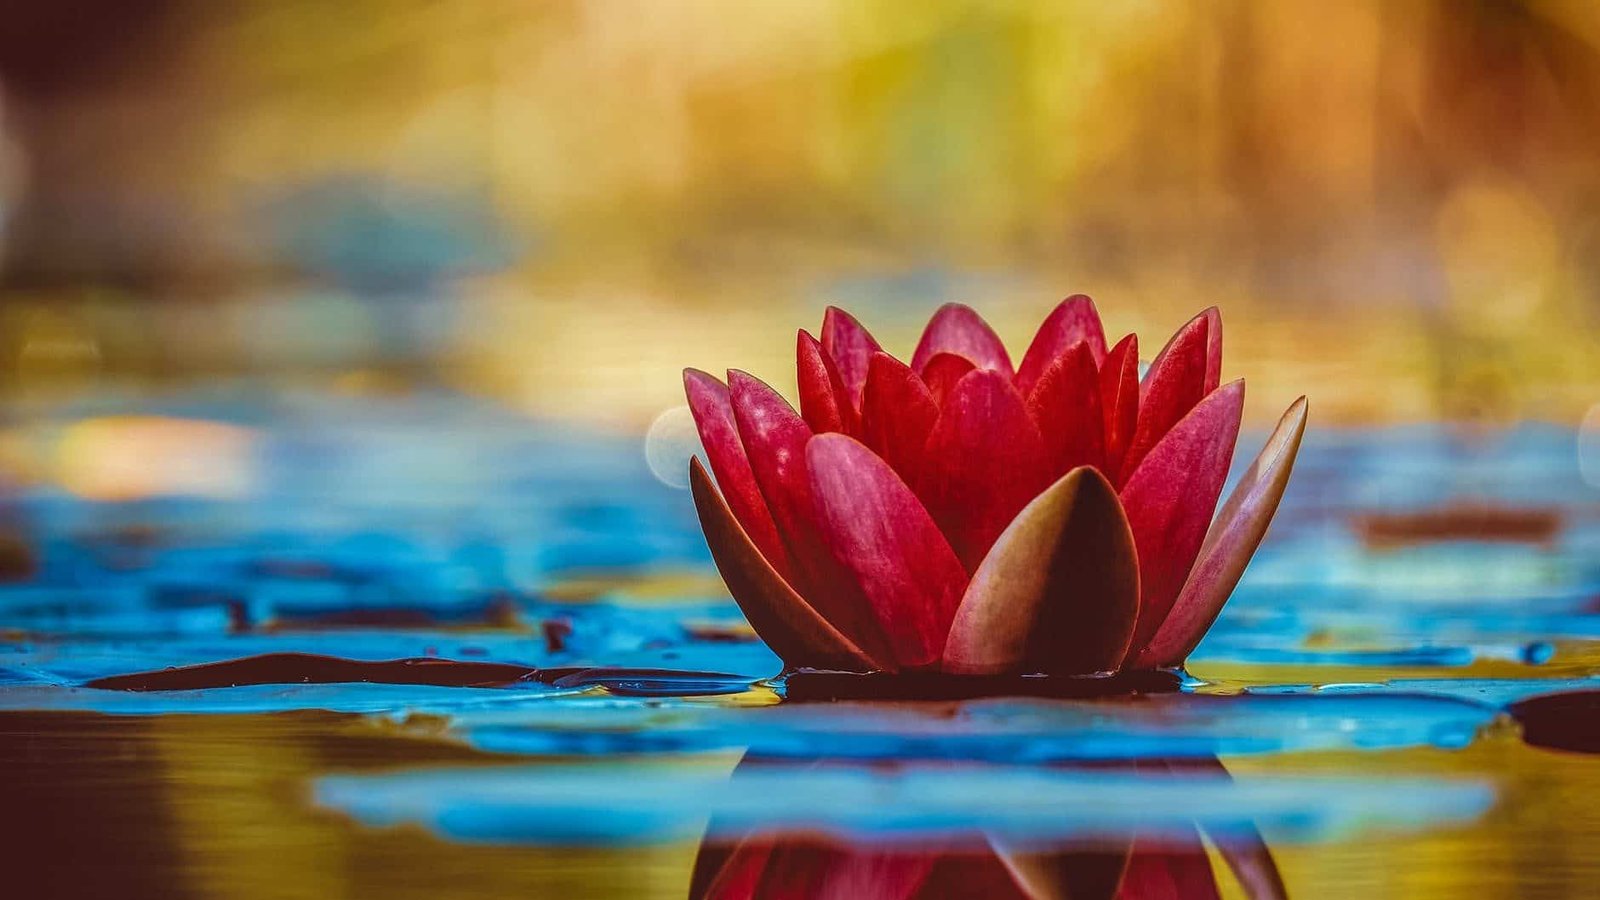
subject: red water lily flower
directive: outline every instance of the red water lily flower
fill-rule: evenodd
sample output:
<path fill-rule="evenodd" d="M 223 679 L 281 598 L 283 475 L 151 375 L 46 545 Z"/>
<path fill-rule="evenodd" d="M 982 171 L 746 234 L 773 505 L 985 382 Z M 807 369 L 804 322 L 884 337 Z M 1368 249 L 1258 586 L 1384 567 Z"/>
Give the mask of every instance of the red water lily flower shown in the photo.
<path fill-rule="evenodd" d="M 1213 522 L 1239 430 L 1245 383 L 1221 383 L 1221 320 L 1213 307 L 1183 325 L 1139 378 L 1138 345 L 1132 333 L 1108 350 L 1100 319 L 1090 298 L 1074 295 L 1055 307 L 1015 369 L 1002 342 L 974 310 L 946 304 L 930 320 L 908 366 L 884 351 L 864 327 L 842 309 L 828 309 L 819 341 L 802 329 L 797 346 L 800 413 L 764 382 L 735 369 L 726 384 L 699 370 L 685 370 L 685 389 L 717 486 L 695 460 L 690 480 L 700 520 L 715 562 L 750 623 L 787 666 L 853 671 L 1076 674 L 1178 665 L 1199 642 L 1231 593 L 1276 511 L 1304 431 L 1306 399 L 1295 401 Z"/>

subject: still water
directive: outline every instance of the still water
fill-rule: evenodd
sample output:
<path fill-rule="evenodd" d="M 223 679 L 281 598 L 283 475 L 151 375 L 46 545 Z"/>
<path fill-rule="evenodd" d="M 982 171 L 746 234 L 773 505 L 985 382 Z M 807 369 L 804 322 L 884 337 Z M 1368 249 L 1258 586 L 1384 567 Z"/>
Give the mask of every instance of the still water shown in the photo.
<path fill-rule="evenodd" d="M 805 896 L 1106 896 L 1125 867 L 1122 896 L 1590 897 L 1600 879 L 1600 490 L 1584 481 L 1572 432 L 1538 425 L 1488 435 L 1435 428 L 1311 432 L 1282 513 L 1240 590 L 1184 673 L 1138 684 L 1014 685 L 1000 696 L 887 698 L 875 687 L 775 676 L 779 664 L 746 627 L 709 564 L 687 495 L 652 477 L 636 438 L 577 433 L 441 395 L 382 402 L 240 395 L 195 399 L 132 424 L 99 407 L 60 411 L 41 430 L 95 426 L 75 449 L 79 482 L 27 490 L 11 511 L 35 553 L 34 567 L 0 588 L 0 789 L 9 815 L 0 851 L 8 895 L 159 897 L 597 897 L 772 896 L 780 883 Z M 126 452 L 128 429 L 183 452 L 147 466 L 189 495 L 96 496 L 93 465 Z M 162 465 L 226 474 L 197 483 Z"/>

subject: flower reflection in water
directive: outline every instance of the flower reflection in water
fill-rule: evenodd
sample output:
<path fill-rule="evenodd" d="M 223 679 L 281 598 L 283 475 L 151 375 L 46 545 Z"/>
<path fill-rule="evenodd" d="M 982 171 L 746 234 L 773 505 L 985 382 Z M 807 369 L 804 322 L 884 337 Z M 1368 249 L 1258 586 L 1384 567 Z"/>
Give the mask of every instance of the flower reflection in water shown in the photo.
<path fill-rule="evenodd" d="M 946 837 L 905 842 L 843 837 L 812 830 L 725 829 L 714 820 L 696 858 L 689 894 L 691 900 L 751 900 L 849 897 L 867 900 L 931 900 L 935 898 L 1089 898 L 1199 900 L 1221 896 L 1206 844 L 1208 837 L 1248 897 L 1258 900 L 1287 896 L 1272 853 L 1251 821 L 1220 822 L 1213 817 L 1208 828 L 1196 822 L 1169 822 L 1130 830 L 1111 827 L 1063 841 L 1046 842 L 993 832 L 953 829 Z M 1093 767 L 1089 770 L 1171 780 L 1227 781 L 1227 770 L 1214 758 L 1174 760 L 1148 759 Z M 774 764 L 747 756 L 734 771 L 732 780 Z M 841 765 L 836 761 L 783 764 L 808 768 Z"/>

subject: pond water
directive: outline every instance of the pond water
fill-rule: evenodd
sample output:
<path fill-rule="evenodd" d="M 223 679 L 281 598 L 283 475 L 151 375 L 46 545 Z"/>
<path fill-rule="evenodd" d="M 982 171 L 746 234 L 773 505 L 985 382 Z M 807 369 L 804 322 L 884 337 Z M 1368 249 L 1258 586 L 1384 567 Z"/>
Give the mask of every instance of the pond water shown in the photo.
<path fill-rule="evenodd" d="M 135 421 L 109 404 L 60 410 L 24 429 L 24 440 L 79 429 L 78 465 L 117 465 L 129 428 L 165 434 L 181 453 L 136 459 L 140 468 L 229 472 L 176 498 L 30 488 L 12 506 L 36 563 L 0 588 L 0 783 L 10 823 L 0 848 L 14 896 L 233 897 L 655 897 L 772 895 L 780 882 L 807 896 L 1097 896 L 1125 865 L 1124 896 L 1592 897 L 1600 863 L 1600 489 L 1584 481 L 1573 432 L 1534 424 L 1489 434 L 1430 427 L 1369 431 L 1313 429 L 1269 541 L 1186 672 L 1155 684 L 958 699 L 808 701 L 817 685 L 772 679 L 780 665 L 745 625 L 710 565 L 687 494 L 653 478 L 636 436 L 584 433 L 441 395 L 386 401 L 238 394 L 190 399 Z M 227 423 L 227 441 L 211 442 L 193 423 Z"/>

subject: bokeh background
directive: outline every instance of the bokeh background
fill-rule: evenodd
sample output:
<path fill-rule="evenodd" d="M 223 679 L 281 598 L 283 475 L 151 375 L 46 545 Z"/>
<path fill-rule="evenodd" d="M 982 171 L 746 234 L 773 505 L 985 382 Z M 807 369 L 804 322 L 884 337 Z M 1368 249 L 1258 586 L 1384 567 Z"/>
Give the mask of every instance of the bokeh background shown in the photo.
<path fill-rule="evenodd" d="M 483 846 L 412 827 L 369 829 L 312 802 L 323 776 L 559 760 L 578 747 L 613 776 L 649 787 L 638 761 L 708 714 L 707 747 L 767 733 L 721 713 L 777 699 L 749 682 L 778 668 L 724 594 L 685 493 L 670 489 L 694 440 L 681 415 L 681 368 L 746 368 L 791 391 L 795 328 L 817 328 L 829 303 L 851 308 L 891 349 L 908 354 L 928 313 L 950 300 L 976 305 L 1016 350 L 1061 296 L 1091 293 L 1114 335 L 1137 329 L 1148 352 L 1203 306 L 1222 307 L 1228 376 L 1250 381 L 1239 470 L 1293 397 L 1311 395 L 1312 431 L 1268 543 L 1190 668 L 1220 694 L 1261 687 L 1268 709 L 1219 716 L 1235 774 L 1353 773 L 1402 806 L 1418 775 L 1466 776 L 1493 786 L 1497 805 L 1474 824 L 1395 837 L 1380 830 L 1273 847 L 1294 897 L 1587 897 L 1600 877 L 1600 756 L 1565 755 L 1525 740 L 1504 709 L 1516 697 L 1587 687 L 1600 671 L 1600 4 L 1585 0 L 244 0 L 55 0 L 7 4 L 0 19 L 0 792 L 34 818 L 0 845 L 0 870 L 28 896 L 204 897 L 683 897 L 695 846 Z M 82 688 L 88 679 L 272 652 L 736 673 L 740 693 L 631 700 L 599 691 L 502 708 L 359 683 L 136 695 Z M 1308 685 L 1381 685 L 1429 703 L 1361 697 L 1311 717 L 1270 705 Z M 1170 740 L 1215 740 L 1179 717 Z M 648 429 L 662 459 L 640 453 Z"/>
<path fill-rule="evenodd" d="M 62 0 L 10 11 L 0 37 L 0 467 L 4 480 L 112 504 L 178 495 L 228 501 L 287 496 L 280 479 L 342 457 L 384 502 L 431 503 L 428 483 L 452 483 L 468 508 L 511 474 L 475 463 L 494 424 L 448 420 L 468 401 L 557 433 L 635 437 L 662 421 L 657 475 L 678 483 L 693 434 L 680 414 L 682 367 L 745 368 L 791 390 L 794 329 L 817 326 L 828 303 L 852 308 L 892 349 L 908 353 L 927 314 L 949 300 L 977 305 L 1016 349 L 1060 296 L 1093 294 L 1113 335 L 1137 329 L 1150 349 L 1201 307 L 1219 304 L 1227 324 L 1227 369 L 1248 379 L 1247 425 L 1263 429 L 1299 393 L 1312 395 L 1316 429 L 1439 425 L 1488 453 L 1519 422 L 1564 428 L 1584 480 L 1600 488 L 1600 8 L 1561 0 L 1250 0 L 1026 3 L 907 0 L 740 3 L 727 0 L 362 0 L 332 5 L 312 0 Z M 1413 507 L 1417 474 L 1390 453 L 1403 475 L 1366 479 L 1360 503 Z M 293 429 L 339 435 L 285 455 L 271 437 Z M 1444 490 L 1483 494 L 1482 478 Z M 1522 476 L 1499 466 L 1500 489 Z"/>
<path fill-rule="evenodd" d="M 26 402 L 109 389 L 138 396 L 237 378 L 355 392 L 454 387 L 530 412 L 636 431 L 680 398 L 680 367 L 747 367 L 783 383 L 795 327 L 815 327 L 826 304 L 844 304 L 905 352 L 927 312 L 950 299 L 977 304 L 1014 345 L 1061 295 L 1090 292 L 1115 332 L 1139 329 L 1153 345 L 1202 305 L 1220 304 L 1228 324 L 1230 370 L 1251 380 L 1250 416 L 1259 425 L 1300 392 L 1314 393 L 1320 423 L 1545 420 L 1577 425 L 1600 393 L 1600 9 L 1582 0 L 1339 0 L 1070 2 L 611 0 L 320 3 L 315 0 L 62 0 L 9 10 L 0 37 L 3 387 Z"/>

